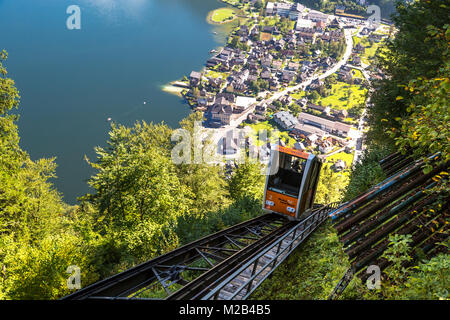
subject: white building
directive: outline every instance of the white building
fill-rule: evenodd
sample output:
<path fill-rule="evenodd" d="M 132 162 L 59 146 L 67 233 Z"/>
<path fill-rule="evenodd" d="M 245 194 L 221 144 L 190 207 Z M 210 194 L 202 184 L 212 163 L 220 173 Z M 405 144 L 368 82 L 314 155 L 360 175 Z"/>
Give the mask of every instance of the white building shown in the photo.
<path fill-rule="evenodd" d="M 299 123 L 297 119 L 293 115 L 286 111 L 281 111 L 273 115 L 273 117 L 274 121 L 284 129 L 287 130 L 291 129 L 296 125 Z"/>
<path fill-rule="evenodd" d="M 304 12 L 306 8 L 302 5 L 297 3 L 297 4 L 288 3 L 280 2 L 275 3 L 273 2 L 268 2 L 266 6 L 266 14 L 271 15 L 277 15 L 288 18 L 295 21 Z"/>
<path fill-rule="evenodd" d="M 308 12 L 307 19 L 308 19 L 314 22 L 322 22 L 327 23 L 328 19 L 328 15 L 318 12 L 310 12 L 309 14 Z"/>
<path fill-rule="evenodd" d="M 238 107 L 245 109 L 249 108 L 249 107 L 257 102 L 258 101 L 254 98 L 246 97 L 242 96 L 238 96 L 237 95 L 235 104 L 237 108 Z"/>
<path fill-rule="evenodd" d="M 314 22 L 310 20 L 299 17 L 297 21 L 296 28 L 297 32 L 298 31 L 304 28 L 312 28 L 314 26 Z"/>

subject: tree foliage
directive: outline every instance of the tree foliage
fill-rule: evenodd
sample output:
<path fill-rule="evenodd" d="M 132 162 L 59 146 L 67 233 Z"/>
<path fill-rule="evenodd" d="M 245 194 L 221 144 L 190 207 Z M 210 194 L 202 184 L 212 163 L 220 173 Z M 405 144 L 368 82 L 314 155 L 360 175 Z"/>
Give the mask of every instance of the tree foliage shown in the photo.
<path fill-rule="evenodd" d="M 387 75 L 385 79 L 374 85 L 376 89 L 372 96 L 373 107 L 369 110 L 368 115 L 370 127 L 368 138 L 376 143 L 394 145 L 395 140 L 389 134 L 388 130 L 396 129 L 397 137 L 400 133 L 401 124 L 398 119 L 409 119 L 414 109 L 410 108 L 411 104 L 416 105 L 428 104 L 430 96 L 420 95 L 414 90 L 410 90 L 409 83 L 428 79 L 439 78 L 448 73 L 448 19 L 450 8 L 450 0 L 442 1 L 416 1 L 410 4 L 402 3 L 397 4 L 397 13 L 393 18 L 398 31 L 394 37 L 388 40 L 386 46 L 379 51 L 377 58 L 379 62 L 378 67 Z"/>
<path fill-rule="evenodd" d="M 55 178 L 55 166 L 54 159 L 41 159 L 33 162 L 26 152 L 20 148 L 18 129 L 15 122 L 19 116 L 10 114 L 11 110 L 18 107 L 20 97 L 13 80 L 7 77 L 7 71 L 3 65 L 8 55 L 3 51 L 0 56 L 0 271 L 0 298 L 19 299 L 50 299 L 69 293 L 65 281 L 68 276 L 65 272 L 68 266 L 76 262 L 85 273 L 85 279 L 96 280 L 96 274 L 87 272 L 90 268 L 82 254 L 82 245 L 75 231 L 71 227 L 71 221 L 67 214 L 70 210 L 63 203 L 60 196 L 48 179 Z"/>

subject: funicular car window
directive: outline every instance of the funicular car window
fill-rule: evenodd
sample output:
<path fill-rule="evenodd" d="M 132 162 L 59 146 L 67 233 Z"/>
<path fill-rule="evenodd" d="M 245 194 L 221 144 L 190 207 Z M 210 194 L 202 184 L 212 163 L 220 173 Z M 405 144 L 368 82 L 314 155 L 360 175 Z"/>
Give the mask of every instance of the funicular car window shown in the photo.
<path fill-rule="evenodd" d="M 299 191 L 301 184 L 304 169 L 306 165 L 307 160 L 291 155 L 279 152 L 279 168 L 277 172 L 269 177 L 269 189 L 276 192 L 280 192 L 294 197 L 298 197 Z"/>

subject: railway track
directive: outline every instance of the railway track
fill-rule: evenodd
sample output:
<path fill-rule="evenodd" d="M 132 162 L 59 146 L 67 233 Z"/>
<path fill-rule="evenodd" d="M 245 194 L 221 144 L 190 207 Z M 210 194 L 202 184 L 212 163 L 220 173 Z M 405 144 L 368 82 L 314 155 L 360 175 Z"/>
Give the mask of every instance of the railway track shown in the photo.
<path fill-rule="evenodd" d="M 63 298 L 69 300 L 81 300 L 88 299 L 92 300 L 105 299 L 162 299 L 168 297 L 175 291 L 180 289 L 225 261 L 261 240 L 275 233 L 292 222 L 281 216 L 273 214 L 266 214 L 205 237 L 123 272 L 91 285 Z"/>
<path fill-rule="evenodd" d="M 111 277 L 93 284 L 62 299 L 68 300 L 102 300 L 157 299 L 180 300 L 213 299 L 223 300 L 247 298 L 272 271 L 304 240 L 325 220 L 336 205 L 313 209 L 309 217 L 302 221 L 291 221 L 279 215 L 269 214 L 247 221 L 188 244 L 173 251 Z"/>
<path fill-rule="evenodd" d="M 390 265 L 388 260 L 381 257 L 390 244 L 389 235 L 393 234 L 406 235 L 411 235 L 412 260 L 422 254 L 431 257 L 443 248 L 437 244 L 448 239 L 448 226 L 447 222 L 449 214 L 449 196 L 439 191 L 432 191 L 447 174 L 449 163 L 435 165 L 433 170 L 426 174 L 422 171 L 424 161 L 414 161 L 410 158 L 396 153 L 380 161 L 380 165 L 386 174 L 392 174 L 391 176 L 352 201 L 348 202 L 330 215 L 335 222 L 335 228 L 351 263 L 351 267 L 337 285 L 329 299 L 334 299 L 342 293 L 350 282 L 354 275 L 358 275 L 365 282 L 371 274 L 364 271 L 370 266 L 375 264 L 382 271 Z M 438 159 L 439 153 L 428 158 L 431 162 Z"/>
<path fill-rule="evenodd" d="M 328 214 L 337 207 L 337 203 L 314 211 L 312 215 L 300 222 L 298 222 L 286 233 L 254 256 L 247 259 L 237 268 L 233 272 L 228 274 L 221 283 L 217 284 L 207 292 L 203 292 L 201 300 L 245 300 L 292 252 L 319 226 L 328 218 Z"/>
<path fill-rule="evenodd" d="M 382 169 L 391 176 L 355 199 L 341 205 L 315 206 L 303 221 L 292 221 L 281 215 L 267 214 L 236 225 L 193 242 L 168 253 L 111 277 L 93 284 L 64 298 L 68 300 L 160 299 L 175 300 L 244 300 L 318 227 L 329 217 L 335 222 L 335 227 L 346 252 L 350 260 L 351 266 L 334 290 L 329 299 L 334 299 L 342 293 L 356 274 L 364 281 L 368 275 L 363 271 L 370 265 L 377 265 L 382 270 L 389 266 L 389 262 L 382 258 L 382 254 L 389 245 L 388 235 L 395 234 L 412 234 L 413 256 L 420 254 L 431 256 L 442 250 L 438 243 L 447 240 L 448 230 L 449 197 L 444 197 L 427 191 L 436 185 L 443 170 L 448 170 L 448 164 L 437 166 L 428 174 L 422 172 L 423 163 L 395 154 L 380 162 Z M 430 204 L 434 204 L 438 196 L 443 204 L 430 214 Z M 428 159 L 432 161 L 440 155 L 434 155 Z"/>

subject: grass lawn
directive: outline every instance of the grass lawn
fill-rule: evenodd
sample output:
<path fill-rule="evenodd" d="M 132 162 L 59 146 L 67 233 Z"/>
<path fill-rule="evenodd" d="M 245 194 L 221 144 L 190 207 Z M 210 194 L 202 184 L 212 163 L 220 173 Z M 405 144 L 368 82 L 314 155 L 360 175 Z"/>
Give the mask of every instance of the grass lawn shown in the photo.
<path fill-rule="evenodd" d="M 354 78 L 356 78 L 365 79 L 361 71 L 356 69 L 353 69 L 352 71 Z"/>
<path fill-rule="evenodd" d="M 385 24 L 381 24 L 378 28 L 374 33 L 375 34 L 388 35 L 390 31 L 391 26 Z"/>
<path fill-rule="evenodd" d="M 276 17 L 265 17 L 263 21 L 261 23 L 262 26 L 273 26 L 280 20 Z"/>
<path fill-rule="evenodd" d="M 373 58 L 377 50 L 381 44 L 381 42 L 377 43 L 378 42 L 373 42 L 373 46 L 372 44 L 371 46 L 367 36 L 363 37 L 359 37 L 353 36 L 354 45 L 355 47 L 358 43 L 365 47 L 365 53 L 361 55 L 361 59 L 364 64 L 371 64 L 370 59 Z"/>
<path fill-rule="evenodd" d="M 349 182 L 350 172 L 349 168 L 352 166 L 354 156 L 354 152 L 348 154 L 345 152 L 341 152 L 329 157 L 327 157 L 326 161 L 327 162 L 323 165 L 331 170 L 331 166 L 339 160 L 343 160 L 346 164 L 347 165 L 347 169 L 343 171 L 339 172 L 335 172 L 333 171 L 332 175 L 341 175 L 346 179 L 347 183 Z"/>
<path fill-rule="evenodd" d="M 236 13 L 235 9 L 229 8 L 221 8 L 214 10 L 210 15 L 210 19 L 212 22 L 219 23 L 223 23 L 227 21 L 230 21 L 234 19 L 236 15 Z"/>
<path fill-rule="evenodd" d="M 361 56 L 361 61 L 366 64 L 371 64 L 371 62 L 370 60 L 374 57 L 377 50 L 380 47 L 381 43 L 382 42 L 378 43 L 374 42 L 374 44 L 370 47 L 366 47 L 365 53 Z"/>
<path fill-rule="evenodd" d="M 291 93 L 290 96 L 294 99 L 296 100 L 304 98 L 306 93 L 304 92 L 306 91 L 301 91 L 298 93 Z"/>
<path fill-rule="evenodd" d="M 352 85 L 342 82 L 338 82 L 332 85 L 331 92 L 330 96 L 326 97 L 321 97 L 316 103 L 323 106 L 331 106 L 331 108 L 338 110 L 350 109 L 351 108 L 364 103 L 367 89 L 363 88 L 359 85 Z"/>
<path fill-rule="evenodd" d="M 277 126 L 273 124 L 268 120 L 268 121 L 261 122 L 254 124 L 249 124 L 245 125 L 248 126 L 252 129 L 251 138 L 252 136 L 253 143 L 259 147 L 263 145 L 263 141 L 259 141 L 258 138 L 258 132 L 264 131 L 265 129 L 269 133 L 273 130 L 278 129 L 280 133 L 280 139 L 281 137 L 284 141 L 288 140 L 289 142 L 286 146 L 293 148 L 295 143 L 296 143 L 296 140 L 290 137 L 287 131 L 281 131 Z"/>
<path fill-rule="evenodd" d="M 238 5 L 240 4 L 240 0 L 224 0 L 223 2 L 227 3 L 234 6 L 234 5 Z"/>
<path fill-rule="evenodd" d="M 218 78 L 222 77 L 220 78 L 225 79 L 228 77 L 228 74 L 223 72 L 214 71 L 212 70 L 208 70 L 207 74 L 205 75 L 208 77 L 214 78 Z"/>
<path fill-rule="evenodd" d="M 349 154 L 345 152 L 342 152 L 335 154 L 327 158 L 327 162 L 331 164 L 334 164 L 336 161 L 341 160 L 345 161 L 347 165 L 347 166 L 351 166 L 352 162 L 353 164 L 354 153 L 351 153 Z"/>

